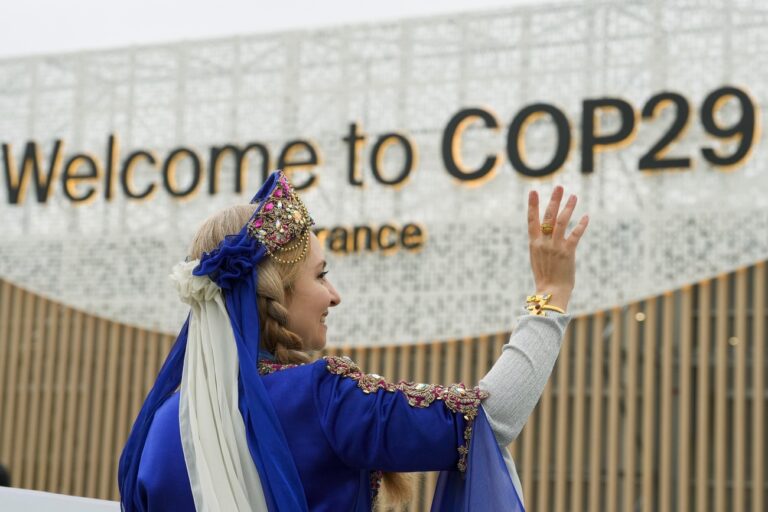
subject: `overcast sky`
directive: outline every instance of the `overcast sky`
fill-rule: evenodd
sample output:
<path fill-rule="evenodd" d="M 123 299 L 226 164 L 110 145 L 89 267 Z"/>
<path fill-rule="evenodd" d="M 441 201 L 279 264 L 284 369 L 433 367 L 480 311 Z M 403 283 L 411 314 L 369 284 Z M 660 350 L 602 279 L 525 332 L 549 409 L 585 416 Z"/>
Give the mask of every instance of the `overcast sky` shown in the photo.
<path fill-rule="evenodd" d="M 98 49 L 184 40 L 270 32 L 286 30 L 388 20 L 543 3 L 539 0 L 388 0 L 384 1 L 362 0 L 251 0 L 12 0 L 4 0 L 2 12 L 4 22 L 0 35 L 0 58 L 6 57 L 67 52 L 89 49 Z M 558 3 L 573 2 L 578 0 L 554 0 Z"/>

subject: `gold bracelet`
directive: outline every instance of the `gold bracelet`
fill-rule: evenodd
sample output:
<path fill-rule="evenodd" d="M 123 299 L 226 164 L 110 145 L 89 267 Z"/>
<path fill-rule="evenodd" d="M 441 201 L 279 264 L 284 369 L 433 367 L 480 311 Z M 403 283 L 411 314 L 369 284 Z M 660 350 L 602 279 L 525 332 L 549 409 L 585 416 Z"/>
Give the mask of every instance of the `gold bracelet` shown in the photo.
<path fill-rule="evenodd" d="M 540 316 L 546 316 L 545 310 L 549 310 L 564 314 L 566 314 L 564 310 L 558 307 L 551 305 L 548 303 L 551 298 L 551 294 L 547 294 L 545 295 L 531 295 L 526 298 L 526 308 L 531 315 Z"/>

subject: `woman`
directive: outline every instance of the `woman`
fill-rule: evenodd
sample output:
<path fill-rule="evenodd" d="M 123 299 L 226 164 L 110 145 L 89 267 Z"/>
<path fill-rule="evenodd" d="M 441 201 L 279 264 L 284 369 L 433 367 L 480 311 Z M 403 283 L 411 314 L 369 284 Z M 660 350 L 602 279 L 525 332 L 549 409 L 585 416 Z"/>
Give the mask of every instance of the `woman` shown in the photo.
<path fill-rule="evenodd" d="M 528 214 L 531 264 L 537 288 L 502 355 L 477 388 L 388 382 L 378 375 L 366 375 L 348 358 L 327 357 L 310 364 L 307 352 L 326 346 L 326 316 L 342 300 L 326 276 L 323 248 L 310 230 L 313 220 L 281 171 L 269 177 L 249 206 L 231 208 L 207 221 L 196 235 L 189 261 L 176 266 L 172 275 L 182 299 L 191 305 L 190 314 L 139 414 L 120 459 L 119 480 L 124 511 L 189 510 L 239 511 L 370 510 L 383 473 L 385 486 L 403 490 L 403 482 L 396 472 L 441 471 L 432 510 L 523 510 L 521 491 L 514 466 L 504 447 L 516 437 L 536 403 L 553 366 L 568 318 L 564 313 L 574 284 L 575 250 L 588 222 L 585 216 L 567 237 L 565 231 L 577 200 L 572 195 L 561 210 L 562 188 L 556 187 L 540 224 L 537 194 L 530 194 Z"/>

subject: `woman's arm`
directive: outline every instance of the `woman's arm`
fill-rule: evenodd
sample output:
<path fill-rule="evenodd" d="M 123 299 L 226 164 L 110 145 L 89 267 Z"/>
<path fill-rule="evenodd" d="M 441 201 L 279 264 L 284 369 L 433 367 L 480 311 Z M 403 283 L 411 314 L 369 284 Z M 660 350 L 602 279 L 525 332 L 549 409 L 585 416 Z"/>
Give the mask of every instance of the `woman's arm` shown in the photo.
<path fill-rule="evenodd" d="M 388 382 L 381 376 L 363 373 L 349 358 L 327 357 L 315 364 L 313 370 L 315 404 L 323 432 L 338 457 L 349 467 L 390 471 L 465 470 L 472 430 L 481 400 L 497 440 L 504 445 L 517 435 L 537 401 L 553 367 L 569 316 L 547 311 L 547 316 L 526 316 L 520 319 L 510 342 L 495 365 L 481 383 L 481 388 Z M 567 238 L 562 235 L 576 203 L 572 197 L 558 216 L 562 187 L 556 187 L 543 222 L 556 224 L 551 233 L 543 234 L 539 222 L 537 196 L 533 192 L 529 204 L 529 233 L 531 240 L 531 262 L 538 294 L 552 294 L 550 305 L 565 309 L 573 286 L 575 267 L 573 257 L 578 239 L 587 227 L 585 217 Z M 488 399 L 482 385 L 492 394 Z"/>
<path fill-rule="evenodd" d="M 313 385 L 317 415 L 326 439 L 340 460 L 351 468 L 390 471 L 416 471 L 465 470 L 469 439 L 482 399 L 487 395 L 477 388 L 466 388 L 462 385 L 445 386 L 404 382 L 395 383 L 386 381 L 381 375 L 363 373 L 355 363 L 344 357 L 327 356 L 313 364 Z"/>
<path fill-rule="evenodd" d="M 491 427 L 500 446 L 505 446 L 516 439 L 538 401 L 548 380 L 558 355 L 565 330 L 571 316 L 549 312 L 547 317 L 528 315 L 520 317 L 508 343 L 503 347 L 502 354 L 491 369 L 479 383 L 480 389 L 488 392 L 490 396 L 483 401 L 483 407 Z"/>
<path fill-rule="evenodd" d="M 544 310 L 536 314 L 519 317 L 509 342 L 503 347 L 502 354 L 488 373 L 480 382 L 479 387 L 490 395 L 482 404 L 499 445 L 506 446 L 518 436 L 539 399 L 554 366 L 570 316 L 553 311 Z M 543 219 L 539 221 L 538 195 L 534 191 L 529 194 L 528 215 L 528 229 L 531 267 L 538 295 L 550 295 L 549 304 L 566 311 L 575 282 L 575 254 L 578 243 L 588 224 L 588 217 L 584 215 L 570 235 L 566 237 L 566 229 L 576 204 L 576 196 L 570 196 L 562 210 L 560 206 L 564 190 L 558 186 L 554 190 Z"/>

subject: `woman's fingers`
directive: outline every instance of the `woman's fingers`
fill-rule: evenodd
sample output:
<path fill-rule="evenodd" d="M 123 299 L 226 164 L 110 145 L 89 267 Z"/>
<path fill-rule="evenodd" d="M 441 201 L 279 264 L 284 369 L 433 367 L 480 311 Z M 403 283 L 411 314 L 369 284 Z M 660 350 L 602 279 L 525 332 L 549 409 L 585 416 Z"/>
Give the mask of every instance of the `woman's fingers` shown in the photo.
<path fill-rule="evenodd" d="M 544 213 L 543 221 L 539 222 L 539 198 L 536 191 L 529 192 L 528 201 L 528 233 L 531 240 L 537 239 L 543 234 L 547 237 L 551 236 L 556 240 L 564 240 L 574 248 L 587 228 L 588 220 L 587 216 L 582 217 L 577 225 L 568 237 L 565 236 L 567 228 L 577 204 L 577 199 L 576 195 L 570 195 L 561 212 L 560 207 L 564 192 L 563 187 L 557 185 L 552 193 L 550 200 Z M 552 227 L 547 234 L 547 226 Z"/>
<path fill-rule="evenodd" d="M 577 199 L 575 195 L 570 195 L 562 211 L 557 217 L 557 220 L 554 229 L 553 235 L 555 239 L 565 239 L 565 232 L 577 202 Z"/>
<path fill-rule="evenodd" d="M 575 250 L 576 247 L 580 239 L 586 230 L 589 222 L 589 218 L 588 215 L 584 215 L 568 237 L 566 239 L 566 244 Z"/>
<path fill-rule="evenodd" d="M 544 234 L 551 235 L 553 231 L 556 218 L 560 207 L 560 203 L 563 195 L 563 188 L 557 185 L 553 191 L 542 222 L 542 227 L 543 233 L 548 227 L 550 232 Z"/>
<path fill-rule="evenodd" d="M 530 191 L 528 198 L 528 231 L 530 240 L 540 236 L 539 207 L 539 201 L 537 191 Z"/>

